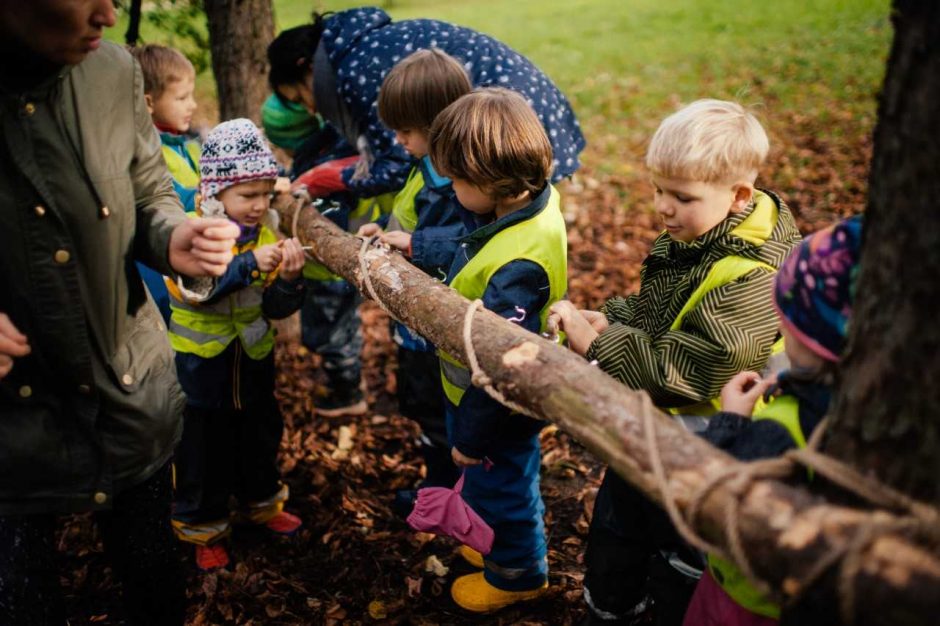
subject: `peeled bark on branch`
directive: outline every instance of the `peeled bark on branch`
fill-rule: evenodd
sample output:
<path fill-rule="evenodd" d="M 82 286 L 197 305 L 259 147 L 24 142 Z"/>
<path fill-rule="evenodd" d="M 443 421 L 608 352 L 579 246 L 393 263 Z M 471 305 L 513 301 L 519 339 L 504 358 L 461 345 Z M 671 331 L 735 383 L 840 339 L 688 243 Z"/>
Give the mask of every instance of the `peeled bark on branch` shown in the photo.
<path fill-rule="evenodd" d="M 474 315 L 471 339 L 481 367 L 504 396 L 561 427 L 628 481 L 656 501 L 663 502 L 651 469 L 642 418 L 646 412 L 654 412 L 656 439 L 670 487 L 680 511 L 686 512 L 695 493 L 716 473 L 740 464 L 655 409 L 644 392 L 635 392 L 602 373 L 576 355 L 483 309 Z M 805 489 L 770 480 L 758 480 L 744 494 L 737 517 L 742 543 L 756 573 L 774 588 L 790 596 L 819 560 L 852 539 L 860 529 L 876 520 L 892 520 L 892 514 L 829 504 Z M 932 624 L 940 611 L 940 558 L 898 534 L 884 534 L 873 541 L 862 551 L 861 565 L 851 584 L 856 624 Z M 463 324 L 469 302 L 453 290 L 427 276 L 396 253 L 372 247 L 364 255 L 373 287 L 384 304 L 399 319 L 466 364 Z M 303 210 L 295 225 L 299 237 L 321 262 L 368 294 L 361 275 L 359 255 L 362 240 L 341 231 L 311 208 Z M 726 511 L 737 496 L 723 483 L 704 500 L 694 529 L 708 541 L 727 550 L 729 542 L 723 530 Z M 278 202 L 282 224 L 292 224 L 299 202 Z M 819 583 L 829 586 L 822 594 L 831 603 L 841 595 L 830 575 Z"/>

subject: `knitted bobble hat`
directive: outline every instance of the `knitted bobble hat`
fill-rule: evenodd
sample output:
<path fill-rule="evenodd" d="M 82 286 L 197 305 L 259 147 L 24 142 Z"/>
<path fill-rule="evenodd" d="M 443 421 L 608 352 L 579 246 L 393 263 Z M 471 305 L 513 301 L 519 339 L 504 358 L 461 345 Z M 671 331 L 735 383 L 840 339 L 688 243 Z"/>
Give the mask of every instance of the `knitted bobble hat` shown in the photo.
<path fill-rule="evenodd" d="M 284 101 L 273 93 L 266 100 L 262 108 L 262 123 L 265 134 L 272 144 L 286 150 L 296 151 L 309 138 L 320 130 L 321 124 L 318 117 L 310 114 L 304 106 L 298 104 Z"/>
<path fill-rule="evenodd" d="M 782 324 L 803 344 L 819 356 L 829 361 L 838 361 L 845 346 L 855 292 L 855 284 L 859 263 L 862 226 L 862 217 L 856 216 L 819 231 L 806 238 L 788 257 L 778 272 L 775 281 L 774 301 Z"/>
<path fill-rule="evenodd" d="M 248 119 L 240 118 L 221 123 L 210 132 L 203 146 L 200 161 L 201 177 L 200 190 L 204 199 L 213 198 L 226 188 L 239 184 L 259 180 L 275 180 L 279 174 L 277 164 L 271 151 L 258 128 Z"/>

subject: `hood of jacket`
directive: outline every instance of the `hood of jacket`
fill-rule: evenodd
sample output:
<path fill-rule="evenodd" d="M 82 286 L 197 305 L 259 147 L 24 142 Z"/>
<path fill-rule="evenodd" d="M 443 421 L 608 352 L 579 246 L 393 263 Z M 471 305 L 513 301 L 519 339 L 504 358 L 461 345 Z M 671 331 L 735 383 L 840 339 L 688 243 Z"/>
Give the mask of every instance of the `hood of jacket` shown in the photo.
<path fill-rule="evenodd" d="M 349 50 L 353 48 L 365 34 L 391 23 L 392 19 L 385 11 L 375 7 L 365 7 L 339 12 L 325 19 L 322 39 L 325 44 L 331 64 L 335 67 L 340 63 Z"/>

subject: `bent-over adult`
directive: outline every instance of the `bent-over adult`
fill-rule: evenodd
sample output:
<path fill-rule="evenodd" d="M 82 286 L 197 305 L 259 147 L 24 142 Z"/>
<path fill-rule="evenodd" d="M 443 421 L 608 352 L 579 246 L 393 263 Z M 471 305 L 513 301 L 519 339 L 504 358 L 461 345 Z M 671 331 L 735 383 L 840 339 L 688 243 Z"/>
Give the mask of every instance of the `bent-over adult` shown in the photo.
<path fill-rule="evenodd" d="M 472 29 L 430 19 L 392 20 L 381 8 L 365 7 L 322 16 L 315 15 L 313 23 L 283 31 L 268 47 L 268 56 L 271 66 L 269 81 L 273 89 L 284 99 L 301 104 L 330 122 L 360 154 L 358 165 L 341 167 L 334 163 L 324 164 L 314 177 L 306 177 L 317 189 L 326 192 L 347 189 L 360 198 L 402 188 L 412 164 L 405 150 L 395 142 L 394 132 L 384 126 L 378 118 L 376 101 L 383 78 L 395 64 L 417 50 L 435 47 L 462 61 L 474 86 L 499 86 L 518 91 L 534 109 L 550 140 L 553 150 L 553 183 L 572 174 L 580 167 L 579 154 L 586 145 L 578 121 L 567 99 L 548 77 L 526 58 L 502 42 Z"/>

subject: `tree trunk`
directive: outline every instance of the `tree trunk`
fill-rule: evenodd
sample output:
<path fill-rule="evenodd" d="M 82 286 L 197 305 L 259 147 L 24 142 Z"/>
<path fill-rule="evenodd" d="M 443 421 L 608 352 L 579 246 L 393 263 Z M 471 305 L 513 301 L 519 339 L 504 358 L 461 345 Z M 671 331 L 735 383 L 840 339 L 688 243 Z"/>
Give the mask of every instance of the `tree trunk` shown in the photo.
<path fill-rule="evenodd" d="M 273 10 L 271 0 L 203 0 L 207 18 L 213 69 L 216 81 L 220 115 L 222 121 L 240 117 L 250 118 L 257 124 L 260 120 L 260 111 L 267 94 L 267 81 L 268 67 L 266 50 L 274 35 Z"/>
<path fill-rule="evenodd" d="M 940 503 L 940 326 L 936 326 L 936 293 L 940 271 L 940 61 L 940 3 L 915 0 L 897 0 L 893 17 L 895 35 L 881 100 L 876 130 L 861 264 L 848 353 L 844 364 L 826 451 L 909 494 L 934 503 Z"/>
<path fill-rule="evenodd" d="M 689 508 L 694 496 L 714 474 L 743 465 L 683 429 L 679 424 L 655 409 L 645 393 L 631 391 L 572 353 L 487 311 L 475 312 L 471 336 L 481 368 L 507 398 L 564 429 L 617 472 L 656 501 L 662 500 L 650 462 L 643 420 L 651 413 L 668 483 L 681 511 Z M 829 505 L 803 490 L 772 480 L 759 480 L 746 490 L 736 516 L 743 544 L 756 572 L 777 589 L 793 595 L 814 564 L 877 518 L 869 511 Z M 940 560 L 900 535 L 884 534 L 863 548 L 861 567 L 850 579 L 854 610 L 861 624 L 896 624 L 897 609 L 915 617 L 908 624 L 929 624 L 940 611 Z M 462 327 L 469 302 L 450 288 L 433 280 L 398 255 L 373 247 L 363 256 L 375 291 L 394 316 L 467 364 Z M 296 220 L 296 233 L 321 262 L 367 292 L 358 260 L 361 240 L 343 232 L 312 209 L 306 209 Z M 726 482 L 704 499 L 695 527 L 702 537 L 726 549 L 730 543 L 724 531 L 729 508 L 736 495 Z M 289 203 L 280 198 L 276 203 L 283 224 L 291 225 L 302 202 Z M 832 579 L 827 581 L 829 601 L 837 596 Z M 890 521 L 894 517 L 884 511 L 878 519 Z"/>

